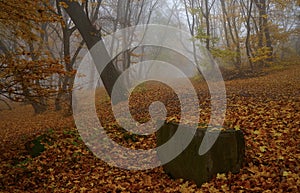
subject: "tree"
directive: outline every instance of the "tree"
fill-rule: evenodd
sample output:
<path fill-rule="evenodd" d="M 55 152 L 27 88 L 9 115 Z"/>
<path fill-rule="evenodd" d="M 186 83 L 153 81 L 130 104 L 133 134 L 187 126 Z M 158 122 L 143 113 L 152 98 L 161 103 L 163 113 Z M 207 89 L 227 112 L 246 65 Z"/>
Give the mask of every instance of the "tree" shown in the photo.
<path fill-rule="evenodd" d="M 44 112 L 47 108 L 47 100 L 49 96 L 53 96 L 55 90 L 55 86 L 49 84 L 49 78 L 55 74 L 64 73 L 62 67 L 58 61 L 50 56 L 45 48 L 44 41 L 44 28 L 46 23 L 59 21 L 59 18 L 51 11 L 53 11 L 46 0 L 38 2 L 34 2 L 25 0 L 19 1 L 9 0 L 7 1 L 0 1 L 0 24 L 2 27 L 0 35 L 0 46 L 1 50 L 0 54 L 0 66 L 1 70 L 0 77 L 1 81 L 0 86 L 0 95 L 15 101 L 26 101 L 32 105 L 36 113 Z"/>
<path fill-rule="evenodd" d="M 60 0 L 61 5 L 62 5 L 70 17 L 82 36 L 89 50 L 91 50 L 97 43 L 97 53 L 91 53 L 93 59 L 99 72 L 100 72 L 101 65 L 104 69 L 100 75 L 103 82 L 105 88 L 109 95 L 111 96 L 114 85 L 121 73 L 113 64 L 112 60 L 109 55 L 102 40 L 101 30 L 95 28 L 87 14 L 84 10 L 82 5 L 78 2 L 65 0 Z M 124 98 L 125 89 L 121 90 L 118 90 L 118 99 L 123 100 Z M 99 53 L 102 55 L 99 57 Z M 114 102 L 119 102 L 118 100 Z"/>
<path fill-rule="evenodd" d="M 258 34 L 259 40 L 258 44 L 260 48 L 264 48 L 262 47 L 266 46 L 267 50 L 268 60 L 271 61 L 272 59 L 273 54 L 273 50 L 271 38 L 269 28 L 268 20 L 267 7 L 266 0 L 254 0 L 255 4 L 259 11 L 259 30 Z M 265 46 L 264 44 L 264 39 L 265 40 Z"/>
<path fill-rule="evenodd" d="M 72 101 L 72 93 L 74 80 L 75 76 L 75 72 L 74 65 L 79 54 L 84 44 L 84 42 L 82 39 L 78 46 L 75 50 L 74 53 L 71 53 L 71 38 L 73 34 L 77 29 L 70 20 L 70 18 L 68 14 L 64 13 L 64 9 L 60 6 L 60 1 L 56 0 L 56 4 L 57 14 L 63 19 L 60 23 L 60 27 L 62 32 L 61 43 L 62 41 L 63 53 L 63 59 L 65 66 L 66 71 L 67 73 L 60 79 L 62 80 L 59 89 L 58 94 L 55 101 L 55 106 L 56 110 L 61 110 L 61 105 L 63 96 L 67 94 L 68 102 L 68 109 L 69 113 L 71 111 Z M 94 14 L 92 17 L 92 23 L 95 22 L 98 11 L 96 10 L 99 10 L 100 4 L 96 5 Z M 88 7 L 87 3 L 85 6 Z M 72 56 L 70 55 L 73 54 Z"/>
<path fill-rule="evenodd" d="M 149 24 L 153 11 L 157 5 L 158 0 L 152 1 L 147 1 L 143 0 L 139 1 L 121 0 L 111 2 L 115 2 L 107 5 L 107 9 L 111 10 L 110 17 L 113 18 L 113 28 L 110 33 L 115 33 L 119 29 L 133 28 L 134 31 L 134 26 L 141 24 Z M 144 50 L 142 46 L 141 49 L 133 48 L 127 49 L 127 45 L 130 45 L 134 39 L 134 34 L 126 30 L 122 30 L 122 36 L 121 40 L 117 40 L 113 39 L 111 47 L 111 51 L 117 47 L 121 47 L 125 50 L 117 56 L 114 60 L 114 64 L 117 68 L 121 72 L 126 70 L 140 58 L 144 55 Z M 130 73 L 129 76 L 123 77 L 123 83 L 127 88 L 131 85 L 130 83 L 134 76 L 134 73 Z M 126 93 L 129 94 L 130 90 Z M 109 30 L 105 30 L 109 32 Z"/>
<path fill-rule="evenodd" d="M 252 71 L 254 71 L 254 67 L 251 59 L 252 57 L 252 52 L 253 52 L 251 48 L 250 41 L 251 30 L 251 26 L 250 22 L 252 9 L 253 4 L 252 0 L 249 1 L 248 0 L 246 5 L 243 1 L 241 1 L 242 5 L 242 12 L 244 16 L 245 20 L 245 26 L 247 30 L 247 32 L 245 40 L 246 54 Z"/>
<path fill-rule="evenodd" d="M 238 20 L 238 14 L 236 14 L 236 9 L 239 13 L 237 2 L 235 1 L 229 3 L 231 4 L 227 6 L 225 0 L 220 0 L 223 14 L 223 24 L 225 33 L 225 37 L 227 44 L 228 50 L 232 47 L 230 43 L 230 39 L 233 44 L 233 45 L 235 52 L 235 59 L 234 64 L 236 68 L 240 71 L 241 65 L 241 53 L 240 42 L 239 31 L 240 31 L 237 26 L 240 22 Z"/>
<path fill-rule="evenodd" d="M 113 28 L 109 30 L 105 29 L 105 26 L 100 24 L 99 28 L 97 30 L 96 25 L 93 25 L 88 15 L 88 11 L 83 9 L 83 5 L 78 2 L 63 0 L 60 1 L 64 7 L 66 11 L 69 15 L 82 36 L 87 45 L 88 49 L 91 51 L 95 44 L 99 45 L 97 50 L 98 54 L 92 54 L 93 59 L 99 72 L 101 67 L 105 67 L 103 71 L 100 75 L 105 88 L 109 95 L 111 96 L 113 87 L 116 81 L 120 75 L 122 71 L 126 70 L 130 66 L 131 62 L 131 57 L 136 55 L 133 53 L 134 49 L 126 50 L 116 57 L 121 57 L 122 63 L 122 67 L 113 62 L 118 58 L 110 58 L 108 53 L 102 40 L 102 35 L 103 31 L 106 33 L 112 33 L 119 29 L 125 28 L 139 24 L 142 19 L 146 19 L 146 22 L 149 22 L 151 16 L 152 10 L 149 14 L 143 15 L 143 12 L 147 9 L 151 10 L 155 7 L 156 3 L 146 4 L 146 1 L 123 1 L 121 0 L 116 2 L 116 7 L 102 8 L 107 9 L 114 13 L 115 10 L 115 15 L 111 14 L 106 18 L 110 18 Z M 126 89 L 126 81 L 124 81 L 121 89 L 117 91 L 117 95 L 116 99 L 121 101 L 126 99 L 126 95 L 128 91 Z M 123 34 L 125 38 L 123 40 L 122 44 L 125 45 L 129 44 L 133 37 L 129 34 Z M 101 58 L 99 58 L 99 53 L 101 53 Z M 103 1 L 98 1 L 96 2 L 100 3 Z M 89 1 L 85 1 L 86 4 Z M 120 102 L 118 101 L 112 101 L 115 102 Z"/>

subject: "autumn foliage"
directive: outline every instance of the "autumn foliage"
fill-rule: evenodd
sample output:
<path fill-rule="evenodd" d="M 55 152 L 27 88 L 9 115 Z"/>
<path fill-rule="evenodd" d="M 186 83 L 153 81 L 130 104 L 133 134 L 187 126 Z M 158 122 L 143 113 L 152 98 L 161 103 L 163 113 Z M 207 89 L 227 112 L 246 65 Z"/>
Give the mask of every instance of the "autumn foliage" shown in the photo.
<path fill-rule="evenodd" d="M 11 100 L 21 102 L 28 102 L 34 106 L 36 113 L 44 112 L 47 108 L 47 99 L 54 95 L 57 89 L 54 87 L 58 86 L 52 80 L 54 75 L 58 76 L 64 74 L 64 68 L 58 59 L 53 57 L 46 48 L 45 40 L 46 36 L 45 27 L 46 23 L 51 23 L 58 22 L 60 19 L 53 11 L 48 1 L 16 1 L 11 0 L 7 1 L 0 1 L 0 23 L 1 27 L 0 38 L 0 81 L 0 95 Z"/>
<path fill-rule="evenodd" d="M 227 99 L 227 108 L 224 129 L 231 128 L 244 131 L 246 144 L 246 159 L 243 167 L 238 174 L 218 174 L 210 181 L 198 188 L 194 182 L 170 178 L 161 167 L 145 171 L 135 171 L 123 170 L 109 165 L 98 158 L 87 148 L 77 130 L 72 116 L 66 116 L 65 112 L 52 110 L 57 102 L 57 110 L 61 109 L 61 103 L 66 97 L 70 108 L 72 101 L 71 94 L 76 66 L 77 57 L 85 44 L 90 48 L 101 39 L 100 36 L 112 33 L 120 27 L 132 26 L 140 22 L 130 18 L 125 26 L 121 20 L 112 22 L 111 10 L 118 10 L 111 1 L 101 4 L 102 1 L 74 0 L 59 0 L 55 1 L 45 0 L 34 1 L 30 0 L 0 0 L 0 182 L 0 192 L 184 192 L 299 192 L 300 176 L 300 126 L 300 72 L 298 46 L 299 27 L 296 12 L 290 11 L 299 5 L 291 1 L 276 0 L 222 1 L 215 1 L 210 5 L 210 1 L 185 1 L 186 14 L 193 16 L 195 26 L 188 26 L 194 30 L 193 35 L 206 45 L 216 59 L 234 68 L 223 74 L 226 79 Z M 167 121 L 180 122 L 180 111 L 178 99 L 173 91 L 165 85 L 154 83 L 147 83 L 139 86 L 130 97 L 130 110 L 133 117 L 141 123 L 149 121 L 149 105 L 156 100 L 163 102 L 167 110 Z M 156 147 L 156 135 L 140 136 L 126 131 L 116 123 L 108 96 L 103 89 L 98 89 L 97 94 L 96 106 L 99 119 L 103 124 L 109 137 L 123 146 L 134 149 L 150 149 Z M 197 77 L 192 80 L 198 94 L 200 109 L 200 117 L 190 117 L 190 121 L 199 121 L 199 127 L 206 127 L 211 114 L 209 90 L 203 79 Z M 145 6 L 144 1 L 127 1 L 133 6 L 126 12 L 131 14 L 139 6 Z M 105 82 L 112 85 L 112 71 L 107 70 Z M 5 110 L 8 103 L 12 106 L 12 110 Z M 121 102 L 118 107 L 121 111 L 125 104 Z M 132 52 L 131 57 L 143 57 Z M 156 2 L 148 10 L 155 9 Z M 190 100 L 188 92 L 184 100 Z M 220 15 L 212 14 L 219 10 Z M 85 38 L 79 35 L 84 31 Z M 109 66 L 119 73 L 114 66 Z M 290 27 L 289 22 L 294 22 Z"/>
<path fill-rule="evenodd" d="M 128 171 L 109 166 L 91 153 L 84 144 L 76 129 L 71 117 L 66 117 L 50 111 L 43 115 L 34 116 L 30 106 L 18 106 L 12 111 L 2 111 L 0 128 L 1 136 L 0 190 L 8 192 L 41 192 L 45 191 L 72 192 L 208 192 L 298 192 L 300 179 L 299 164 L 299 126 L 300 122 L 299 79 L 300 70 L 299 66 L 292 66 L 285 70 L 269 72 L 267 75 L 254 78 L 226 81 L 228 106 L 226 115 L 225 126 L 241 130 L 245 133 L 246 147 L 246 158 L 245 163 L 239 174 L 219 174 L 212 180 L 198 188 L 193 182 L 180 179 L 172 179 L 163 171 L 161 167 L 145 171 Z M 99 92 L 98 112 L 100 116 L 104 116 L 112 123 L 106 122 L 108 134 L 117 142 L 127 147 L 144 149 L 155 147 L 155 135 L 144 137 L 134 136 L 121 130 L 113 121 L 107 98 Z M 40 156 L 34 157 L 30 156 L 25 146 L 26 142 L 35 139 L 44 133 L 44 137 L 41 141 L 45 146 L 45 150 Z M 205 85 L 200 83 L 196 85 L 203 97 L 201 104 L 201 123 L 205 123 L 209 118 L 209 96 Z M 141 88 L 143 92 L 137 91 L 143 99 L 152 89 Z M 163 92 L 158 91 L 155 99 L 164 100 L 167 95 Z M 143 105 L 144 100 L 140 100 L 136 104 Z M 147 116 L 146 112 L 143 116 Z"/>

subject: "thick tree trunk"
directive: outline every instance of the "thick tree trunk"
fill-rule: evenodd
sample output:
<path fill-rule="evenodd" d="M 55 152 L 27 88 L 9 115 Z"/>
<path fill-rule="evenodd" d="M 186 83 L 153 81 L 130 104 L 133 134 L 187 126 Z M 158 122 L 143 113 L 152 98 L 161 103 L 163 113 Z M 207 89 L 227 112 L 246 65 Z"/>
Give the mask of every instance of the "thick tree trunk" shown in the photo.
<path fill-rule="evenodd" d="M 9 110 L 12 110 L 12 108 L 6 100 L 0 98 L 0 102 L 1 100 L 4 104 L 5 103 Z M 0 108 L 0 110 L 1 110 L 1 109 Z"/>
<path fill-rule="evenodd" d="M 34 109 L 35 114 L 40 114 L 46 111 L 47 109 L 47 105 L 45 105 L 45 104 L 33 101 L 30 102 L 32 106 Z"/>
<path fill-rule="evenodd" d="M 84 11 L 82 7 L 78 2 L 65 0 L 60 0 L 68 5 L 68 6 L 65 10 L 71 18 L 77 28 L 85 41 L 88 48 L 91 52 L 91 54 L 97 69 L 99 73 L 104 66 L 104 69 L 100 75 L 103 82 L 104 86 L 110 97 L 111 97 L 112 93 L 113 87 L 121 72 L 117 70 L 115 66 L 113 65 L 112 58 L 110 58 L 109 54 L 102 40 L 102 36 L 98 31 L 92 24 L 87 15 Z M 117 95 L 116 99 L 119 101 L 112 101 L 115 103 L 119 102 L 125 99 L 125 89 L 124 87 L 117 91 Z M 97 44 L 96 49 L 94 46 Z"/>

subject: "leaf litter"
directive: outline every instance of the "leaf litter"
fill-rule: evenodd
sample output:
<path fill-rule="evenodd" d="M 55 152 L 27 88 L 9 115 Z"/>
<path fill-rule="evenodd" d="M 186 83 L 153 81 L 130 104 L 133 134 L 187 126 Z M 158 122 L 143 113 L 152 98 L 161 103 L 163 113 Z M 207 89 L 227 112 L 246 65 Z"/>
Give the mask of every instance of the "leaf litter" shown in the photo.
<path fill-rule="evenodd" d="M 241 130 L 245 133 L 246 147 L 246 156 L 245 163 L 239 174 L 218 174 L 210 181 L 198 187 L 191 181 L 170 178 L 161 167 L 144 171 L 129 171 L 110 166 L 95 156 L 83 142 L 77 130 L 72 117 L 64 117 L 63 113 L 50 111 L 42 115 L 34 115 L 29 105 L 16 105 L 13 111 L 5 110 L 0 112 L 1 121 L 0 128 L 1 153 L 0 158 L 0 191 L 7 192 L 299 192 L 300 176 L 300 132 L 300 66 L 294 66 L 285 70 L 275 72 L 259 77 L 226 81 L 227 101 L 227 109 L 224 127 Z M 142 124 L 150 120 L 148 109 L 151 102 L 158 100 L 166 104 L 168 121 L 180 121 L 180 104 L 174 92 L 164 85 L 150 84 L 136 90 L 130 99 L 130 110 L 134 118 Z M 97 102 L 97 112 L 101 122 L 105 127 L 108 135 L 115 141 L 126 147 L 134 149 L 151 149 L 155 147 L 155 134 L 144 136 L 135 135 L 121 128 L 115 120 L 106 96 L 100 91 L 97 95 L 100 99 L 101 104 Z M 193 83 L 197 89 L 200 103 L 200 114 L 199 125 L 206 126 L 210 117 L 210 97 L 206 84 Z M 25 147 L 25 143 L 43 134 L 47 136 L 48 143 L 44 143 L 45 151 L 36 157 L 31 157 Z M 190 117 L 197 120 L 197 117 Z"/>

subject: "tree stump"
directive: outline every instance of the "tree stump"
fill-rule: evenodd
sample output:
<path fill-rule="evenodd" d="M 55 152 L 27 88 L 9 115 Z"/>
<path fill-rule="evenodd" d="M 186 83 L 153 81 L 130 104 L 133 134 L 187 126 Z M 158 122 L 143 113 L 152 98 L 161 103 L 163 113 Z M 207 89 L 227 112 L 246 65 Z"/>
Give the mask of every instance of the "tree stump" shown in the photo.
<path fill-rule="evenodd" d="M 238 173 L 242 166 L 245 153 L 245 143 L 242 131 L 232 129 L 221 131 L 217 140 L 210 150 L 205 154 L 200 156 L 198 153 L 203 138 L 207 129 L 197 129 L 197 130 L 191 142 L 181 154 L 171 161 L 163 165 L 165 172 L 174 178 L 182 178 L 188 180 L 192 180 L 199 186 L 213 178 L 218 173 L 225 173 L 230 171 L 233 173 Z M 157 131 L 157 145 L 159 146 L 168 141 L 177 130 L 178 125 L 173 123 L 166 123 Z M 158 152 L 158 156 L 161 161 L 164 162 L 164 152 Z M 178 143 L 176 145 L 180 144 L 180 139 L 176 139 L 174 143 Z M 189 129 L 188 125 L 183 128 Z"/>

